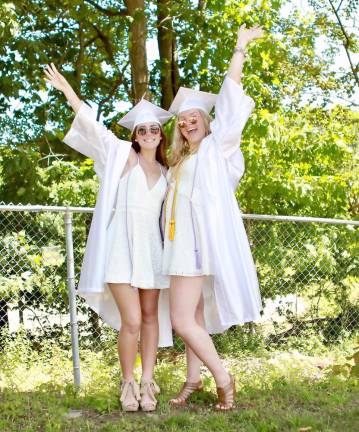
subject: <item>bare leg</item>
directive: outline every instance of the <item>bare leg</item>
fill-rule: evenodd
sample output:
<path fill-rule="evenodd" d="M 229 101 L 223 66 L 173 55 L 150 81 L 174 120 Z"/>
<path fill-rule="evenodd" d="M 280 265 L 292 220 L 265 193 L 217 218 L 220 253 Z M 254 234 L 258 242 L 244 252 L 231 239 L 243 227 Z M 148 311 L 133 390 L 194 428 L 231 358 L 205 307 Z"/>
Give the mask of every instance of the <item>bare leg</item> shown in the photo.
<path fill-rule="evenodd" d="M 141 328 L 140 346 L 142 362 L 142 377 L 146 380 L 151 380 L 153 377 L 153 373 L 156 360 L 159 334 L 158 319 L 158 306 L 159 290 L 155 289 L 140 289 L 140 300 L 142 317 Z"/>
<path fill-rule="evenodd" d="M 223 387 L 231 381 L 228 373 L 223 366 L 212 340 L 207 331 L 198 324 L 195 318 L 196 309 L 201 298 L 202 288 L 205 278 L 204 276 L 193 277 L 171 276 L 170 300 L 171 318 L 173 327 L 195 354 L 199 357 L 212 373 L 216 382 L 217 387 Z"/>
<path fill-rule="evenodd" d="M 128 284 L 121 284 L 109 283 L 108 285 L 115 300 L 121 316 L 121 328 L 118 337 L 118 351 L 123 377 L 125 380 L 129 380 L 133 379 L 133 373 L 137 352 L 137 345 L 141 322 L 141 310 L 138 290 L 133 288 Z"/>
<path fill-rule="evenodd" d="M 190 347 L 189 345 L 185 343 L 186 355 L 187 373 L 186 382 L 183 386 L 179 394 L 174 398 L 170 399 L 170 404 L 174 406 L 182 406 L 186 405 L 188 399 L 193 392 L 201 390 L 203 387 L 201 382 L 200 371 L 201 366 L 202 362 Z M 205 330 L 204 311 L 204 304 L 203 297 L 201 294 L 200 300 L 197 306 L 195 313 L 195 319 L 198 324 Z"/>
<path fill-rule="evenodd" d="M 153 374 L 156 360 L 159 336 L 158 317 L 158 306 L 159 290 L 155 289 L 140 289 L 140 299 L 142 316 L 140 345 L 142 364 L 141 393 L 141 406 L 143 410 L 154 410 L 156 406 L 156 402 L 149 392 L 151 387 L 153 391 L 157 391 L 153 384 L 144 384 L 149 383 L 153 380 Z"/>
<path fill-rule="evenodd" d="M 200 381 L 200 370 L 202 362 L 197 356 L 191 349 L 189 345 L 185 344 L 186 352 L 187 374 L 187 381 L 190 382 L 195 383 Z M 196 308 L 195 317 L 196 322 L 205 330 L 204 309 L 204 302 L 202 294 L 199 303 Z"/>

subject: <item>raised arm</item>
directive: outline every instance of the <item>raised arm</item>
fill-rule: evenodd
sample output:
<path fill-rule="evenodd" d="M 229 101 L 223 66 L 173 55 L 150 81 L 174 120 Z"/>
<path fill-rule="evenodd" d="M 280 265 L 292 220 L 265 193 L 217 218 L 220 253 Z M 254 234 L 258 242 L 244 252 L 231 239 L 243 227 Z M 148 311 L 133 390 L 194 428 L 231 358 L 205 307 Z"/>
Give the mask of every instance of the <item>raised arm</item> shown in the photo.
<path fill-rule="evenodd" d="M 255 105 L 253 99 L 244 92 L 241 80 L 243 65 L 246 54 L 246 48 L 249 43 L 255 39 L 263 36 L 264 32 L 259 25 L 249 29 L 243 24 L 238 31 L 237 41 L 227 74 L 216 101 L 215 110 L 215 119 L 211 124 L 212 135 L 214 140 L 220 148 L 226 160 L 229 174 L 234 190 L 244 171 L 244 159 L 240 147 L 241 135 L 247 121 Z"/>
<path fill-rule="evenodd" d="M 51 65 L 47 65 L 44 71 L 46 77 L 45 78 L 46 81 L 55 88 L 63 93 L 76 114 L 79 110 L 82 102 L 75 92 L 71 86 L 62 74 L 60 74 L 53 63 L 49 64 Z"/>
<path fill-rule="evenodd" d="M 246 29 L 246 24 L 243 24 L 239 29 L 237 35 L 237 41 L 229 67 L 227 74 L 227 76 L 233 80 L 240 85 L 242 73 L 244 61 L 247 54 L 246 48 L 249 43 L 255 39 L 260 38 L 264 36 L 264 30 L 258 25 L 256 25 L 251 28 Z"/>
<path fill-rule="evenodd" d="M 255 39 L 263 36 L 264 33 L 261 27 L 255 26 L 249 29 L 243 24 L 238 30 L 236 46 L 229 67 L 226 78 L 223 83 L 216 102 L 215 109 L 215 119 L 211 124 L 211 130 L 215 139 L 221 147 L 226 157 L 230 156 L 234 152 L 238 150 L 242 131 L 255 105 L 253 99 L 245 94 L 241 81 L 243 65 L 246 54 L 246 48 L 249 43 Z"/>
<path fill-rule="evenodd" d="M 73 121 L 70 129 L 64 137 L 64 142 L 77 151 L 94 160 L 95 164 L 95 169 L 98 175 L 101 176 L 107 159 L 108 152 L 112 146 L 118 146 L 129 164 L 135 157 L 131 154 L 135 152 L 131 147 L 131 142 L 118 139 L 115 135 L 102 124 L 96 120 L 96 114 L 90 107 L 79 98 L 63 75 L 59 73 L 53 63 L 45 68 L 46 81 L 64 94 L 76 115 Z"/>
<path fill-rule="evenodd" d="M 102 125 L 96 121 L 96 117 L 94 111 L 79 98 L 71 86 L 62 74 L 58 71 L 52 62 L 44 71 L 46 82 L 64 94 L 76 115 L 73 121 L 70 129 L 64 137 L 64 142 L 72 148 L 95 161 L 96 172 L 101 173 L 105 163 L 107 152 L 109 131 Z"/>

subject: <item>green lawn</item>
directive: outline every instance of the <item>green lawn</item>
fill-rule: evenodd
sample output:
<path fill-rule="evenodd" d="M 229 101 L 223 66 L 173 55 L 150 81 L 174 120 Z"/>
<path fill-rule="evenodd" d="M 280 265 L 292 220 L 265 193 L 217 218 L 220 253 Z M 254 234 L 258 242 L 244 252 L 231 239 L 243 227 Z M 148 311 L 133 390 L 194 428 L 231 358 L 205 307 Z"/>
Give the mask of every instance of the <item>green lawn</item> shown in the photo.
<path fill-rule="evenodd" d="M 331 365 L 339 354 L 328 351 L 322 356 L 311 356 L 302 354 L 297 351 L 287 352 L 262 352 L 260 356 L 252 356 L 241 354 L 235 358 L 225 358 L 226 366 L 235 374 L 238 386 L 237 408 L 231 413 L 215 413 L 212 408 L 216 400 L 214 384 L 207 371 L 202 371 L 205 382 L 205 392 L 192 400 L 189 408 L 175 409 L 168 407 L 167 400 L 176 392 L 184 378 L 184 366 L 183 357 L 170 358 L 163 355 L 156 368 L 156 378 L 162 389 L 158 409 L 155 414 L 133 413 L 123 414 L 119 408 L 118 391 L 119 374 L 115 351 L 97 353 L 89 352 L 83 353 L 82 368 L 82 388 L 78 393 L 74 392 L 71 383 L 71 361 L 69 353 L 59 350 L 38 354 L 18 346 L 12 346 L 12 349 L 0 355 L 0 431 L 199 431 L 203 432 L 214 431 L 326 431 L 353 432 L 359 431 L 359 381 L 332 376 Z M 68 418 L 77 414 L 78 418 Z M 141 369 L 138 363 L 137 372 Z"/>

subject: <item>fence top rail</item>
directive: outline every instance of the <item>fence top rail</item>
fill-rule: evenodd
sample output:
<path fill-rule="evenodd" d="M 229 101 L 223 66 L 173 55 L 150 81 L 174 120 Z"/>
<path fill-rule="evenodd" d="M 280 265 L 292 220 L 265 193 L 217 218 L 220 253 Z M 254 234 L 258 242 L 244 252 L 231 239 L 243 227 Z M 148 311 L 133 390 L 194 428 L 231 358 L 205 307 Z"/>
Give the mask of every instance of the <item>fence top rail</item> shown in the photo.
<path fill-rule="evenodd" d="M 39 212 L 37 213 L 43 212 L 47 212 L 70 213 L 93 213 L 94 208 L 90 207 L 83 207 L 61 206 L 55 206 L 33 205 L 22 205 L 4 204 L 6 205 L 0 204 L 0 212 L 14 211 L 15 212 Z"/>
<path fill-rule="evenodd" d="M 242 214 L 242 217 L 246 219 L 266 220 L 277 221 L 302 222 L 311 223 L 340 224 L 345 225 L 350 225 L 359 226 L 359 221 L 353 220 L 340 219 L 328 218 L 306 217 L 300 216 L 292 216 L 270 215 L 248 214 Z"/>
<path fill-rule="evenodd" d="M 327 218 L 306 217 L 300 216 L 265 215 L 257 214 L 242 214 L 243 219 L 276 221 L 291 222 L 318 223 L 348 225 L 359 226 L 359 221 L 351 220 Z M 70 213 L 93 213 L 94 208 L 90 207 L 54 206 L 32 205 L 24 205 L 0 204 L 0 212 L 32 212 L 36 213 L 47 212 Z"/>

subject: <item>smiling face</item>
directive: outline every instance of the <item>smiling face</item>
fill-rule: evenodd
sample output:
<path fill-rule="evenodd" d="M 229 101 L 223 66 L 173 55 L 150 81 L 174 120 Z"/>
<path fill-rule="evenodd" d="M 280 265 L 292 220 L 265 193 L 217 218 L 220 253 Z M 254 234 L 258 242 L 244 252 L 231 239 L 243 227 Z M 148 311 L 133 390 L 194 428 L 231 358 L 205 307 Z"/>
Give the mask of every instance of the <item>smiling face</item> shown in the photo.
<path fill-rule="evenodd" d="M 155 149 L 160 144 L 162 137 L 160 125 L 157 123 L 150 122 L 146 123 L 142 123 L 136 126 L 135 135 L 135 140 L 141 148 L 148 149 Z"/>
<path fill-rule="evenodd" d="M 207 134 L 206 125 L 203 117 L 198 109 L 190 109 L 180 113 L 178 117 L 178 128 L 180 129 L 181 133 L 184 138 L 191 146 L 200 144 Z"/>

